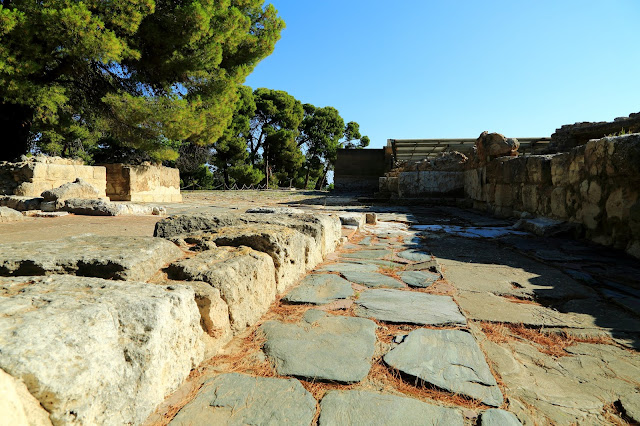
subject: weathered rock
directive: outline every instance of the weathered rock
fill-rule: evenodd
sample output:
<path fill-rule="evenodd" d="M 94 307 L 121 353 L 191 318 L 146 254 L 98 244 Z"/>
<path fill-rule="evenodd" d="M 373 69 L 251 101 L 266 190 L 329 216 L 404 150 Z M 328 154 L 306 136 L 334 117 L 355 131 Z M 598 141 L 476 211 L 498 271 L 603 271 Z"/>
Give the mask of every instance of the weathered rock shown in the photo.
<path fill-rule="evenodd" d="M 176 236 L 192 235 L 201 232 L 212 232 L 222 227 L 243 226 L 250 224 L 269 224 L 280 225 L 294 229 L 314 239 L 315 243 L 312 248 L 315 251 L 310 251 L 307 255 L 307 259 L 315 259 L 319 262 L 327 255 L 335 250 L 341 239 L 341 230 L 340 221 L 337 216 L 322 214 L 272 214 L 255 213 L 251 214 L 187 215 L 173 216 L 159 221 L 156 225 L 154 235 L 165 238 Z M 314 265 L 307 261 L 308 268 Z"/>
<path fill-rule="evenodd" d="M 7 222 L 23 221 L 26 218 L 19 211 L 12 209 L 8 207 L 0 206 L 0 223 Z"/>
<path fill-rule="evenodd" d="M 247 209 L 245 213 L 252 213 L 273 214 L 283 215 L 302 214 L 307 214 L 304 210 L 288 207 L 273 207 L 259 207 Z"/>
<path fill-rule="evenodd" d="M 284 301 L 294 303 L 326 304 L 338 299 L 344 299 L 353 296 L 354 292 L 350 283 L 344 279 L 334 274 L 312 274 L 304 278 L 297 287 L 293 288 L 283 299 Z"/>
<path fill-rule="evenodd" d="M 412 376 L 417 377 L 442 389 L 468 396 L 491 406 L 499 407 L 503 401 L 503 396 L 487 364 L 483 353 L 470 333 L 460 330 L 446 330 L 418 329 L 411 332 L 401 344 L 384 356 L 384 361 L 392 367 Z"/>
<path fill-rule="evenodd" d="M 166 264 L 182 256 L 182 251 L 173 244 L 163 239 L 150 237 L 98 236 L 88 234 L 56 240 L 0 244 L 0 275 L 9 276 L 67 274 L 122 280 L 146 281 Z"/>
<path fill-rule="evenodd" d="M 69 198 L 82 199 L 96 199 L 105 198 L 105 194 L 92 185 L 81 178 L 77 178 L 75 181 L 66 183 L 54 189 L 44 191 L 41 195 L 46 202 L 51 201 L 63 201 Z"/>
<path fill-rule="evenodd" d="M 354 226 L 359 229 L 363 227 L 366 222 L 366 218 L 365 214 L 361 213 L 345 212 L 339 212 L 339 218 L 343 226 Z"/>
<path fill-rule="evenodd" d="M 277 293 L 283 293 L 289 288 L 309 269 L 317 264 L 322 259 L 307 258 L 307 253 L 314 252 L 313 246 L 315 242 L 312 238 L 293 229 L 279 225 L 266 224 L 260 225 L 251 224 L 240 227 L 223 227 L 212 233 L 203 234 L 191 239 L 196 240 L 201 247 L 204 243 L 211 242 L 218 246 L 230 246 L 235 247 L 246 246 L 269 255 L 273 260 L 275 268 L 275 274 Z"/>
<path fill-rule="evenodd" d="M 162 215 L 166 214 L 166 209 L 162 207 L 135 204 L 131 203 L 113 203 L 108 201 L 91 199 L 69 198 L 64 201 L 64 205 L 58 209 L 79 215 L 102 216 L 115 216 L 138 215 Z"/>
<path fill-rule="evenodd" d="M 0 206 L 3 206 L 11 208 L 15 210 L 21 211 L 36 210 L 40 209 L 41 203 L 43 199 L 39 197 L 32 197 L 9 195 L 0 196 Z"/>
<path fill-rule="evenodd" d="M 515 229 L 527 231 L 539 236 L 547 237 L 556 235 L 573 233 L 576 228 L 575 224 L 543 217 L 536 217 L 538 218 L 525 219 L 521 219 L 512 227 Z"/>
<path fill-rule="evenodd" d="M 415 399 L 393 395 L 356 390 L 344 391 L 332 391 L 327 391 L 320 404 L 321 410 L 319 425 L 380 425 L 395 425 L 399 426 L 410 425 L 463 425 L 463 418 L 459 410 L 431 404 Z"/>
<path fill-rule="evenodd" d="M 315 415 L 316 409 L 316 402 L 312 395 L 295 379 L 283 379 L 249 376 L 235 373 L 221 375 L 207 381 L 199 391 L 196 397 L 180 410 L 170 424 L 174 426 L 201 425 L 280 425 L 284 424 L 306 426 L 310 425 Z"/>
<path fill-rule="evenodd" d="M 441 278 L 440 274 L 424 271 L 404 271 L 399 274 L 400 278 L 407 284 L 413 287 L 417 287 L 424 288 L 428 287 L 436 281 Z"/>
<path fill-rule="evenodd" d="M 276 292 L 275 271 L 272 258 L 264 253 L 258 252 L 247 247 L 220 247 L 214 250 L 205 251 L 193 257 L 181 260 L 170 265 L 168 269 L 168 274 L 171 279 L 198 281 L 203 281 L 220 290 L 221 296 L 228 306 L 232 330 L 236 334 L 257 322 L 275 299 Z"/>
<path fill-rule="evenodd" d="M 481 159 L 485 159 L 487 155 L 491 157 L 512 156 L 516 156 L 519 146 L 517 139 L 507 138 L 500 134 L 496 133 L 489 133 L 485 130 L 479 137 L 476 142 L 476 146 L 478 155 Z"/>
<path fill-rule="evenodd" d="M 43 426 L 51 426 L 49 414 L 29 392 L 25 384 L 9 375 L 0 369 L 0 424 L 8 426 L 20 426 L 24 425 Z"/>
<path fill-rule="evenodd" d="M 163 286 L 134 282 L 122 282 L 91 278 L 58 275 L 47 277 L 17 277 L 0 279 L 0 368 L 25 383 L 30 391 L 50 414 L 53 424 L 140 424 L 168 394 L 172 392 L 203 359 L 200 318 L 193 290 L 182 286 Z"/>
<path fill-rule="evenodd" d="M 352 282 L 365 285 L 369 287 L 378 288 L 403 288 L 405 287 L 403 283 L 392 277 L 375 272 L 358 272 L 346 271 L 341 273 L 346 279 Z"/>
<path fill-rule="evenodd" d="M 355 312 L 357 316 L 374 318 L 379 320 L 397 323 L 405 323 L 425 325 L 466 325 L 466 320 L 451 297 L 407 291 L 387 289 L 376 289 L 362 292 L 356 302 Z"/>
<path fill-rule="evenodd" d="M 405 259 L 416 262 L 429 262 L 432 258 L 431 254 L 423 251 L 413 249 L 409 249 L 398 253 L 398 256 Z"/>
<path fill-rule="evenodd" d="M 626 415 L 634 421 L 640 423 L 640 393 L 630 393 L 625 395 L 620 398 L 620 402 L 624 411 Z"/>
<path fill-rule="evenodd" d="M 264 346 L 265 353 L 274 365 L 279 374 L 321 380 L 327 380 L 348 383 L 358 382 L 366 377 L 370 369 L 376 339 L 375 330 L 377 326 L 374 322 L 366 319 L 341 316 L 330 316 L 318 310 L 312 310 L 305 312 L 304 321 L 297 324 L 283 323 L 276 321 L 267 321 L 259 329 L 266 339 Z"/>
<path fill-rule="evenodd" d="M 366 224 L 371 225 L 376 225 L 377 223 L 377 217 L 376 213 L 367 213 L 365 214 L 366 218 Z"/>
<path fill-rule="evenodd" d="M 348 272 L 374 272 L 379 269 L 377 265 L 373 264 L 347 263 L 334 263 L 321 266 L 317 271 L 337 272 L 341 273 Z"/>
<path fill-rule="evenodd" d="M 480 417 L 480 426 L 521 426 L 522 424 L 514 414 L 504 410 L 498 409 L 490 409 L 483 412 Z"/>

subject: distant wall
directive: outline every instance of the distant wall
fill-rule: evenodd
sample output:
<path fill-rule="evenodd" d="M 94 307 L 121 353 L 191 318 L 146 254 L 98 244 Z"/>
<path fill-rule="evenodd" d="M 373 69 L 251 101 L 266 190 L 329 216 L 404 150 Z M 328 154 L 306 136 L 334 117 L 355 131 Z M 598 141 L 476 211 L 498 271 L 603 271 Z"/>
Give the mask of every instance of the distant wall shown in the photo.
<path fill-rule="evenodd" d="M 380 193 L 390 194 L 392 198 L 444 195 L 454 195 L 463 192 L 464 184 L 464 173 L 461 171 L 440 171 L 428 170 L 426 171 L 404 171 L 397 173 L 397 176 L 388 176 L 379 178 L 379 187 Z"/>
<path fill-rule="evenodd" d="M 473 200 L 474 207 L 502 216 L 518 215 L 521 211 L 580 224 L 585 237 L 598 243 L 625 250 L 635 257 L 640 257 L 640 133 L 591 141 L 568 152 L 550 155 L 499 158 L 482 167 L 464 172 L 464 186 L 466 196 Z"/>
<path fill-rule="evenodd" d="M 380 149 L 338 149 L 334 173 L 334 185 L 336 190 L 345 191 L 354 191 L 373 192 L 377 191 L 379 185 L 378 180 L 389 168 L 390 156 L 385 154 L 385 148 Z"/>
<path fill-rule="evenodd" d="M 0 194 L 39 197 L 42 192 L 55 188 L 79 178 L 96 187 L 102 194 L 106 195 L 106 167 L 92 166 L 86 166 L 79 160 L 64 159 L 59 157 L 34 157 L 28 160 L 12 163 L 0 163 Z"/>
<path fill-rule="evenodd" d="M 180 191 L 180 179 L 178 169 L 161 166 L 145 165 L 106 164 L 106 171 L 107 180 L 106 195 L 113 201 L 154 202 L 182 202 Z"/>
<path fill-rule="evenodd" d="M 618 134 L 622 132 L 629 133 L 640 132 L 640 113 L 633 113 L 626 117 L 620 117 L 610 122 L 581 122 L 562 126 L 552 134 L 550 143 L 548 148 L 549 152 L 565 152 L 571 149 L 584 144 L 593 139 L 599 139 L 608 135 Z"/>

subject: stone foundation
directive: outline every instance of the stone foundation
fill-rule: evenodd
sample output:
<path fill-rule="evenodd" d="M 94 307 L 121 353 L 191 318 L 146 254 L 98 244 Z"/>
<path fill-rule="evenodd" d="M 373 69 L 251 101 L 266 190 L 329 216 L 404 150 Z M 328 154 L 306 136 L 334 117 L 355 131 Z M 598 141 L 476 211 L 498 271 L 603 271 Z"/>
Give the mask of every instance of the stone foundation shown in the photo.
<path fill-rule="evenodd" d="M 84 166 L 81 160 L 64 159 L 59 157 L 49 157 L 37 156 L 16 163 L 0 162 L 0 195 L 12 195 L 31 197 L 39 197 L 42 192 L 56 188 L 66 183 L 73 182 L 76 178 L 80 178 L 92 185 L 104 196 L 106 195 L 106 167 L 90 166 Z"/>
<path fill-rule="evenodd" d="M 592 241 L 626 251 L 636 257 L 640 256 L 640 133 L 593 140 L 568 152 L 550 155 L 519 157 L 503 157 L 492 161 L 485 166 L 464 172 L 464 187 L 466 196 L 472 200 L 474 208 L 485 210 L 500 216 L 513 216 L 525 212 L 578 224 L 582 234 Z"/>
<path fill-rule="evenodd" d="M 106 164 L 106 171 L 107 180 L 106 191 L 107 196 L 113 201 L 158 202 L 182 202 L 180 191 L 180 179 L 178 169 L 152 165 L 141 165 L 137 166 L 121 164 Z"/>

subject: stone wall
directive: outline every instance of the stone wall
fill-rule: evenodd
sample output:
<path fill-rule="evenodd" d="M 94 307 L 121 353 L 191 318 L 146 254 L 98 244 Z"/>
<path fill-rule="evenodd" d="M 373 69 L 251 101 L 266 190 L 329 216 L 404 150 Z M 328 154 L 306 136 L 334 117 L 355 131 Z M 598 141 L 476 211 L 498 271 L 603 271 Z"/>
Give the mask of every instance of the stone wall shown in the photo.
<path fill-rule="evenodd" d="M 640 133 L 590 141 L 567 152 L 557 154 L 521 157 L 506 157 L 495 159 L 484 166 L 464 172 L 464 187 L 466 196 L 472 200 L 474 207 L 502 216 L 516 216 L 523 212 L 575 223 L 586 238 L 601 244 L 625 250 L 635 257 L 640 257 Z"/>
<path fill-rule="evenodd" d="M 640 113 L 633 113 L 626 117 L 619 117 L 610 122 L 582 122 L 560 126 L 551 137 L 551 141 L 548 148 L 548 152 L 565 152 L 577 146 L 585 144 L 592 139 L 598 139 L 610 135 L 620 134 L 621 132 L 628 133 L 640 132 Z"/>
<path fill-rule="evenodd" d="M 106 195 L 106 167 L 84 166 L 81 160 L 65 159 L 57 157 L 49 157 L 37 156 L 13 163 L 4 162 L 0 164 L 0 195 L 11 195 L 39 197 L 43 191 L 50 190 L 79 178 L 92 185 L 102 194 Z"/>
<path fill-rule="evenodd" d="M 378 180 L 390 167 L 391 157 L 385 153 L 385 148 L 381 149 L 338 149 L 334 175 L 334 185 L 336 190 L 341 191 L 364 191 L 372 193 L 378 189 Z"/>
<path fill-rule="evenodd" d="M 397 176 L 388 176 L 379 178 L 379 184 L 380 192 L 392 194 L 394 198 L 441 195 L 453 194 L 462 192 L 464 185 L 464 173 L 460 171 L 442 171 L 428 170 L 426 171 L 404 171 L 397 174 Z"/>
<path fill-rule="evenodd" d="M 180 179 L 178 169 L 161 166 L 149 165 L 106 164 L 106 171 L 107 180 L 106 191 L 107 196 L 113 201 L 158 202 L 182 202 L 180 191 Z"/>

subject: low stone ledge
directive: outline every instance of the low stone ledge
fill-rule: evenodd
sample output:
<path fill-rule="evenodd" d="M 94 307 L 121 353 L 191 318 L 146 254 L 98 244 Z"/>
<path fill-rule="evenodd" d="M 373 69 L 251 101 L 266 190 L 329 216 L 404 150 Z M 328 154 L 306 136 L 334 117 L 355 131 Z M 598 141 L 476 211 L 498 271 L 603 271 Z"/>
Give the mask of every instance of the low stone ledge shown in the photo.
<path fill-rule="evenodd" d="M 200 317 L 192 289 L 180 285 L 164 286 L 135 282 L 117 282 L 100 279 L 60 275 L 62 276 L 0 278 L 0 367 L 12 376 L 25 382 L 29 390 L 49 412 L 53 424 L 141 424 L 162 400 L 177 388 L 193 368 L 203 360 Z"/>

